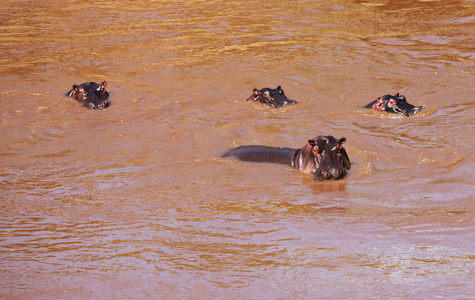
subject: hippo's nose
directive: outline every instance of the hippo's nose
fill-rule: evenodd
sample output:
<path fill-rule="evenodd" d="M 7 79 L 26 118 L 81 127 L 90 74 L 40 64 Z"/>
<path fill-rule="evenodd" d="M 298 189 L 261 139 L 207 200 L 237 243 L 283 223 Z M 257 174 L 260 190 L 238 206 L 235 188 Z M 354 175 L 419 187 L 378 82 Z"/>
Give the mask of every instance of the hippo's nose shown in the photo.
<path fill-rule="evenodd" d="M 346 171 L 344 169 L 338 168 L 339 169 L 334 169 L 332 170 L 332 174 L 331 174 L 333 178 L 334 179 L 336 179 L 334 180 L 342 178 L 346 175 Z"/>
<path fill-rule="evenodd" d="M 396 106 L 393 106 L 393 110 L 397 113 L 404 115 L 408 114 L 407 113 L 406 110 L 402 107 L 398 105 L 394 105 Z"/>
<path fill-rule="evenodd" d="M 320 173 L 321 173 L 321 178 L 324 180 L 332 178 L 332 174 L 326 170 L 324 169 L 322 169 Z"/>
<path fill-rule="evenodd" d="M 333 169 L 329 169 L 331 170 L 325 169 L 321 169 L 315 173 L 315 180 L 318 181 L 333 179 L 336 180 L 342 178 L 346 175 L 346 170 L 343 168 L 337 168 Z"/>

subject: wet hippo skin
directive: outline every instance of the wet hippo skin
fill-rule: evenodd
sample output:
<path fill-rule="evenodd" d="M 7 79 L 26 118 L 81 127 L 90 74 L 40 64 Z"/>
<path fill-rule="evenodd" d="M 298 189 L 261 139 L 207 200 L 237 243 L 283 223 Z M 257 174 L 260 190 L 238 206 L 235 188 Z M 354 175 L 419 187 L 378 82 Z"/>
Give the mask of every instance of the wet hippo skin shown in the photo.
<path fill-rule="evenodd" d="M 402 115 L 407 116 L 411 116 L 417 113 L 422 110 L 423 106 L 415 106 L 407 102 L 404 96 L 398 93 L 394 96 L 390 94 L 379 97 L 375 100 L 365 106 L 367 108 L 379 111 L 383 111 Z"/>
<path fill-rule="evenodd" d="M 90 109 L 103 109 L 107 108 L 110 104 L 108 100 L 109 94 L 105 89 L 107 84 L 104 80 L 100 85 L 94 82 L 88 82 L 78 85 L 73 85 L 73 88 L 65 95 L 75 99 L 82 103 L 86 107 Z"/>
<path fill-rule="evenodd" d="M 273 107 L 279 108 L 286 105 L 290 104 L 297 103 L 297 101 L 288 99 L 280 85 L 276 89 L 264 88 L 259 90 L 255 88 L 252 95 L 245 101 L 254 101 L 263 103 Z"/>
<path fill-rule="evenodd" d="M 343 137 L 337 140 L 332 136 L 325 136 L 321 135 L 313 139 L 310 139 L 304 147 L 299 149 L 280 147 L 274 147 L 255 145 L 249 145 L 241 146 L 228 150 L 222 157 L 235 157 L 242 161 L 259 162 L 277 163 L 289 165 L 306 174 L 313 174 L 316 181 L 321 181 L 329 179 L 340 179 L 346 176 L 347 172 L 350 168 L 350 161 L 345 149 L 341 146 L 347 140 Z"/>

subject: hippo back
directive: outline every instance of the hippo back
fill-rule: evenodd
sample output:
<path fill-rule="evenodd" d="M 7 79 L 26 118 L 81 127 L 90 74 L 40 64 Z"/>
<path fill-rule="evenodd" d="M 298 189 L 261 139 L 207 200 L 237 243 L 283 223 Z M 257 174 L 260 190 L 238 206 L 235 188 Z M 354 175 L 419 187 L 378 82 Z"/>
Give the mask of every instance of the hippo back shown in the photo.
<path fill-rule="evenodd" d="M 224 158 L 231 157 L 235 157 L 242 161 L 257 162 L 279 163 L 281 164 L 292 165 L 293 155 L 296 149 L 281 147 L 273 147 L 257 145 L 244 145 L 246 146 L 241 146 L 228 150 L 223 156 Z"/>

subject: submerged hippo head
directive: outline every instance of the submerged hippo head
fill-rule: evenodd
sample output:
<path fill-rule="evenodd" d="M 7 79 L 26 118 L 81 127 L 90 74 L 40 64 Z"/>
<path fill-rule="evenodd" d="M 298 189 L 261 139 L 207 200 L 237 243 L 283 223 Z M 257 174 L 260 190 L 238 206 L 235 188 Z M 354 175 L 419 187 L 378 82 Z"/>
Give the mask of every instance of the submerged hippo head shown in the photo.
<path fill-rule="evenodd" d="M 265 88 L 259 90 L 255 88 L 253 91 L 253 94 L 245 101 L 258 101 L 267 105 L 278 108 L 292 103 L 297 103 L 297 101 L 291 100 L 287 98 L 281 86 L 279 86 L 275 89 Z"/>
<path fill-rule="evenodd" d="M 340 179 L 346 176 L 347 172 L 350 168 L 350 161 L 345 149 L 342 146 L 347 139 L 343 137 L 337 140 L 332 136 L 319 136 L 308 141 L 307 145 L 300 150 L 300 153 L 297 153 L 295 163 L 303 172 L 314 174 L 314 179 L 317 181 L 321 181 L 329 179 Z"/>
<path fill-rule="evenodd" d="M 78 85 L 73 85 L 73 89 L 66 94 L 66 95 L 75 99 L 83 103 L 83 105 L 90 109 L 103 109 L 107 108 L 110 104 L 108 100 L 109 94 L 105 89 L 107 84 L 104 80 L 100 85 L 94 82 L 88 82 Z"/>
<path fill-rule="evenodd" d="M 423 107 L 421 106 L 415 106 L 407 102 L 404 96 L 398 93 L 394 96 L 390 95 L 386 95 L 379 97 L 375 100 L 364 107 L 379 111 L 383 111 L 391 113 L 394 113 L 406 116 L 411 116 L 419 112 Z"/>

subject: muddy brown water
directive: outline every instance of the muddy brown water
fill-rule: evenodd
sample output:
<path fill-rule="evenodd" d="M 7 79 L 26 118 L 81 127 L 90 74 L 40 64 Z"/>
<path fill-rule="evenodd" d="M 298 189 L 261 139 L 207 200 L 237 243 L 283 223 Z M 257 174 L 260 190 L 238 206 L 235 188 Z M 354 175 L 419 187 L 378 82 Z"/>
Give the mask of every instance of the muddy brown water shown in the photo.
<path fill-rule="evenodd" d="M 0 299 L 141 299 L 146 298 L 189 299 L 356 298 L 469 299 L 475 294 L 475 189 L 474 185 L 475 45 L 475 5 L 473 1 L 198 1 L 3 1 L 0 5 Z M 321 134 L 347 137 L 346 149 L 353 164 L 346 179 L 315 183 L 311 177 L 285 166 L 242 162 L 219 157 L 225 150 L 239 145 L 254 144 L 300 148 L 311 138 Z M 107 80 L 112 105 L 104 111 L 90 111 L 64 96 L 74 83 Z M 361 109 L 379 95 L 402 92 L 411 104 L 427 106 L 419 115 L 407 119 Z M 255 88 L 282 86 L 289 97 L 300 103 L 279 110 L 244 101 Z"/>

